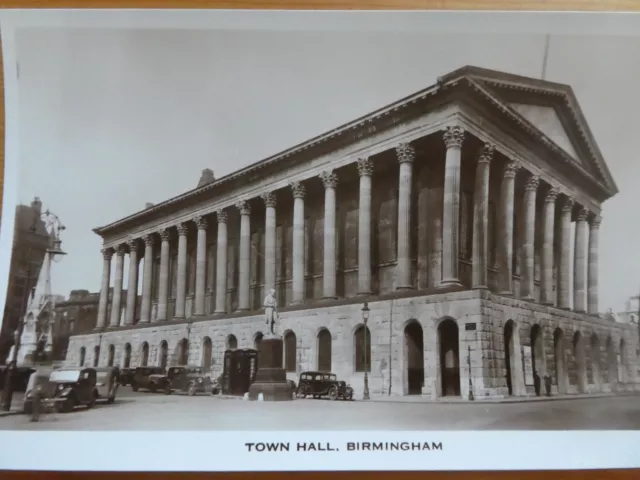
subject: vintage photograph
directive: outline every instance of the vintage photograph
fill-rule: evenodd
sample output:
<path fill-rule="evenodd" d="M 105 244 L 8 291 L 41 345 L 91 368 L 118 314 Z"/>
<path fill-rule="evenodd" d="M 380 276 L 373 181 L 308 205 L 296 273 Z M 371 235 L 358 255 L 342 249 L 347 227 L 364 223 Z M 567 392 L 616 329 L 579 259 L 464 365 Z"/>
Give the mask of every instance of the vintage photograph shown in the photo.
<path fill-rule="evenodd" d="M 478 33 L 331 29 L 141 28 L 17 27 L 12 43 L 16 86 L 19 113 L 17 179 L 13 226 L 11 256 L 0 338 L 0 430 L 61 431 L 211 431 L 640 430 L 640 215 L 639 119 L 640 37 L 551 33 Z"/>

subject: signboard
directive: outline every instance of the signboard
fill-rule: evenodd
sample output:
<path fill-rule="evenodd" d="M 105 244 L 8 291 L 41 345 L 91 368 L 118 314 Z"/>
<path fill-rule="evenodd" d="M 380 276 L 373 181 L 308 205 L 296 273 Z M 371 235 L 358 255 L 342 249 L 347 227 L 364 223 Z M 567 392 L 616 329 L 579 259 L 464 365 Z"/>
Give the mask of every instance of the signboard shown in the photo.
<path fill-rule="evenodd" d="M 533 359 L 532 356 L 532 348 L 529 346 L 523 346 L 522 349 L 523 366 L 524 380 L 525 385 L 534 385 Z"/>
<path fill-rule="evenodd" d="M 465 326 L 465 331 L 475 331 L 476 329 L 476 323 L 466 323 Z"/>

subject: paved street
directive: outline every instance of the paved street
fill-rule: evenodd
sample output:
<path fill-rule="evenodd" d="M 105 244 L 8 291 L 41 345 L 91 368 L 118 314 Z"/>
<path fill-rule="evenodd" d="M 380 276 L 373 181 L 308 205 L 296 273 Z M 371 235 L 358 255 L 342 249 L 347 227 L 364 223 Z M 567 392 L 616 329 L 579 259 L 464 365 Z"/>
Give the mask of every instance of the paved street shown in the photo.
<path fill-rule="evenodd" d="M 202 395 L 192 397 L 176 394 L 169 396 L 163 394 L 135 393 L 128 388 L 121 388 L 117 401 L 113 405 L 99 404 L 92 409 L 79 408 L 71 414 L 47 414 L 37 423 L 31 423 L 25 415 L 14 415 L 0 418 L 0 429 L 31 430 L 279 430 L 453 430 L 550 429 L 554 430 L 575 429 L 640 429 L 640 396 L 630 396 L 498 404 L 441 404 L 393 401 L 378 402 L 314 400 L 310 399 L 276 403 L 266 402 L 253 402 Z"/>

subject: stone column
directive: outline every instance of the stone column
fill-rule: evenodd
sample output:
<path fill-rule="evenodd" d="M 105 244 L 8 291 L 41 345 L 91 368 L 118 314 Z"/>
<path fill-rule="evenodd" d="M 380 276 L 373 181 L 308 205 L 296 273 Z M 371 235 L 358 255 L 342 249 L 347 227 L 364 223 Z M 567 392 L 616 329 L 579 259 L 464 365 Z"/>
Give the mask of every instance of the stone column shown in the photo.
<path fill-rule="evenodd" d="M 541 277 L 540 302 L 547 305 L 553 305 L 553 280 L 554 258 L 554 243 L 555 221 L 555 205 L 558 194 L 558 189 L 551 187 L 547 193 L 545 200 L 543 216 L 544 223 L 543 228 L 543 242 L 541 264 Z"/>
<path fill-rule="evenodd" d="M 363 295 L 370 295 L 372 292 L 371 239 L 372 187 L 373 164 L 369 158 L 363 158 L 358 160 L 357 166 L 360 177 L 359 185 L 358 252 L 358 294 Z"/>
<path fill-rule="evenodd" d="M 145 244 L 144 263 L 143 276 L 142 295 L 141 312 L 140 323 L 149 323 L 151 318 L 151 297 L 153 277 L 153 252 L 154 238 L 152 234 L 149 234 L 142 237 Z"/>
<path fill-rule="evenodd" d="M 96 325 L 96 329 L 102 329 L 106 326 L 109 295 L 110 278 L 111 262 L 114 251 L 110 248 L 105 248 L 100 251 L 103 256 L 103 269 L 99 302 L 98 313 Z"/>
<path fill-rule="evenodd" d="M 186 223 L 182 223 L 177 226 L 178 236 L 177 276 L 176 297 L 175 311 L 174 318 L 180 319 L 185 318 L 186 286 L 187 251 L 187 238 L 188 228 Z"/>
<path fill-rule="evenodd" d="M 244 311 L 249 310 L 250 304 L 250 276 L 251 244 L 250 221 L 250 204 L 246 201 L 242 201 L 235 204 L 240 213 L 240 242 L 239 261 L 238 265 L 239 269 L 238 276 L 239 281 L 238 290 L 238 311 Z"/>
<path fill-rule="evenodd" d="M 206 285 L 207 251 L 207 222 L 205 218 L 198 216 L 193 219 L 197 227 L 196 271 L 195 300 L 194 314 L 201 316 L 205 314 L 205 291 Z"/>
<path fill-rule="evenodd" d="M 472 288 L 479 289 L 488 289 L 488 245 L 487 241 L 488 235 L 488 211 L 489 197 L 490 163 L 494 153 L 495 147 L 490 144 L 485 144 L 480 153 L 476 169 L 474 196 L 473 231 L 472 281 Z"/>
<path fill-rule="evenodd" d="M 338 180 L 336 173 L 332 170 L 323 172 L 319 175 L 325 188 L 324 225 L 324 248 L 323 271 L 323 298 L 337 298 L 336 289 L 336 189 Z"/>
<path fill-rule="evenodd" d="M 598 288 L 598 236 L 601 219 L 599 216 L 592 216 L 590 223 L 589 233 L 588 262 L 588 298 L 587 302 L 588 306 L 588 313 L 591 315 L 599 315 Z"/>
<path fill-rule="evenodd" d="M 398 216 L 397 227 L 397 254 L 396 277 L 396 290 L 412 289 L 413 285 L 412 279 L 411 242 L 411 207 L 413 163 L 415 159 L 415 150 L 409 143 L 400 143 L 396 149 L 396 153 L 399 164 Z"/>
<path fill-rule="evenodd" d="M 558 275 L 558 308 L 570 309 L 570 285 L 571 277 L 570 266 L 571 244 L 571 220 L 574 203 L 573 199 L 566 197 L 562 208 L 561 217 L 561 248 Z"/>
<path fill-rule="evenodd" d="M 304 185 L 297 181 L 290 183 L 294 199 L 293 212 L 293 245 L 292 260 L 293 264 L 292 279 L 292 286 L 293 304 L 300 304 L 304 302 L 305 296 L 305 268 L 304 243 L 305 237 L 304 226 L 305 222 L 304 203 L 305 189 Z"/>
<path fill-rule="evenodd" d="M 218 224 L 217 247 L 216 272 L 216 289 L 215 314 L 226 313 L 227 279 L 227 226 L 228 214 L 223 210 L 216 211 Z"/>
<path fill-rule="evenodd" d="M 276 195 L 272 192 L 266 192 L 260 196 L 265 204 L 265 236 L 264 279 L 264 285 L 265 295 L 271 289 L 275 289 L 276 273 Z"/>
<path fill-rule="evenodd" d="M 519 167 L 516 162 L 511 161 L 506 164 L 503 174 L 503 178 L 501 184 L 499 221 L 501 226 L 498 237 L 499 246 L 500 276 L 500 282 L 499 293 L 502 295 L 513 295 L 513 254 L 514 232 L 514 212 L 515 190 L 515 178 Z"/>
<path fill-rule="evenodd" d="M 465 132 L 461 126 L 448 126 L 444 134 L 444 141 L 447 149 L 446 156 L 444 188 L 443 213 L 442 252 L 442 286 L 460 285 L 458 260 L 459 252 L 460 193 L 461 153 Z"/>
<path fill-rule="evenodd" d="M 134 325 L 137 298 L 138 282 L 138 258 L 137 254 L 138 244 L 138 240 L 131 240 L 128 242 L 129 254 L 129 268 L 127 292 L 126 307 L 125 325 Z"/>
<path fill-rule="evenodd" d="M 523 271 L 521 287 L 521 297 L 525 300 L 533 300 L 534 286 L 534 255 L 536 216 L 536 196 L 539 183 L 539 177 L 534 174 L 526 181 L 523 205 L 524 213 L 524 239 L 522 247 Z"/>
<path fill-rule="evenodd" d="M 110 324 L 111 329 L 120 325 L 121 307 L 122 292 L 124 271 L 124 259 L 125 249 L 124 245 L 119 245 L 116 249 L 116 258 L 115 273 L 113 293 L 111 313 Z"/>
<path fill-rule="evenodd" d="M 585 306 L 587 255 L 587 218 L 589 214 L 588 209 L 581 208 L 578 213 L 576 224 L 575 233 L 574 264 L 574 302 L 573 309 L 577 312 L 586 312 Z"/>
<path fill-rule="evenodd" d="M 158 287 L 159 292 L 158 299 L 156 321 L 162 321 L 167 320 L 167 315 L 169 287 L 169 263 L 170 247 L 169 243 L 170 237 L 170 233 L 168 229 L 162 229 L 158 232 L 161 238 L 160 267 Z"/>

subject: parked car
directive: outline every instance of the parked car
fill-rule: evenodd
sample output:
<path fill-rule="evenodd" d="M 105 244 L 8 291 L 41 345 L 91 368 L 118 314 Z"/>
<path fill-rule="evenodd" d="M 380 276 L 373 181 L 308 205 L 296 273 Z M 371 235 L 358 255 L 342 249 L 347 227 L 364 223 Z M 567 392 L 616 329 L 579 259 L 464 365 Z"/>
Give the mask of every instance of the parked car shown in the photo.
<path fill-rule="evenodd" d="M 95 368 L 96 372 L 96 381 L 95 396 L 97 400 L 106 400 L 106 402 L 110 404 L 115 401 L 116 396 L 119 385 L 119 376 L 120 372 L 118 367 L 102 367 L 100 368 Z"/>
<path fill-rule="evenodd" d="M 304 398 L 308 395 L 312 395 L 316 399 L 327 395 L 331 400 L 336 400 L 339 398 L 346 400 L 353 400 L 353 388 L 344 381 L 339 381 L 335 374 L 331 373 L 312 371 L 301 373 L 298 387 L 296 391 L 296 396 Z"/>
<path fill-rule="evenodd" d="M 121 386 L 125 386 L 133 384 L 132 383 L 135 371 L 135 368 L 124 368 L 120 369 L 120 377 L 119 382 Z"/>
<path fill-rule="evenodd" d="M 153 393 L 165 390 L 167 379 L 164 368 L 160 367 L 136 367 L 131 384 L 132 389 L 134 392 L 140 389 L 148 390 Z"/>
<path fill-rule="evenodd" d="M 49 381 L 53 369 L 49 367 L 42 367 L 34 371 L 29 377 L 23 402 L 23 413 L 30 415 L 33 413 L 33 405 L 36 389 L 38 390 L 41 401 L 48 398 L 52 398 L 55 393 L 56 384 Z"/>
<path fill-rule="evenodd" d="M 186 392 L 190 397 L 198 393 L 212 393 L 212 383 L 210 377 L 206 375 L 203 368 L 198 366 L 187 365 L 185 366 L 176 366 L 170 367 L 167 371 L 167 382 L 165 388 L 165 393 L 169 394 L 175 391 Z"/>
<path fill-rule="evenodd" d="M 95 405 L 96 371 L 94 368 L 66 368 L 52 371 L 49 377 L 49 381 L 54 392 L 53 395 L 43 400 L 43 404 L 45 407 L 52 403 L 56 411 L 68 413 L 72 411 L 76 406 L 83 405 L 90 409 Z"/>

